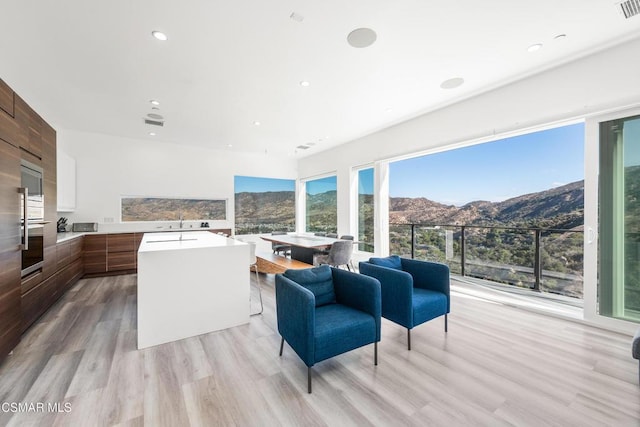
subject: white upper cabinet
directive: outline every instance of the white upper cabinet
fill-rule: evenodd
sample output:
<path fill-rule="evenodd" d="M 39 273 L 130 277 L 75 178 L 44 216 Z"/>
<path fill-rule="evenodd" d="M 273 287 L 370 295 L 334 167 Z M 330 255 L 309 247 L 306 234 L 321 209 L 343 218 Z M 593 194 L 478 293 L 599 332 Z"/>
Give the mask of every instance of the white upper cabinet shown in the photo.
<path fill-rule="evenodd" d="M 75 210 L 76 206 L 76 160 L 59 149 L 57 151 L 57 212 L 71 212 Z"/>

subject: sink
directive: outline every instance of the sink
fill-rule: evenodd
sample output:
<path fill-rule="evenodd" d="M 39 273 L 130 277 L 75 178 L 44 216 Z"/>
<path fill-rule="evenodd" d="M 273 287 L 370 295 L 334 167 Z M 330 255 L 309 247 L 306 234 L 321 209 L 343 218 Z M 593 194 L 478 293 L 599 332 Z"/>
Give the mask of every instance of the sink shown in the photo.
<path fill-rule="evenodd" d="M 167 242 L 171 242 L 190 241 L 195 241 L 199 239 L 193 238 L 183 238 L 181 239 L 174 239 L 154 240 L 150 240 L 146 242 L 148 243 L 152 243 Z"/>

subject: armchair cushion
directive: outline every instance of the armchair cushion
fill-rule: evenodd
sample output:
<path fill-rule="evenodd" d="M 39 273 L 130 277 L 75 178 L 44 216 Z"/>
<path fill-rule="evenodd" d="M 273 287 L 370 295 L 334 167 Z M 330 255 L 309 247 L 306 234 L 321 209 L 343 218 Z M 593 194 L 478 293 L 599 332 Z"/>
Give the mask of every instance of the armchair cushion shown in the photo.
<path fill-rule="evenodd" d="M 402 270 L 401 258 L 396 255 L 383 258 L 379 258 L 373 257 L 369 259 L 369 263 L 376 265 L 394 269 L 398 270 Z"/>
<path fill-rule="evenodd" d="M 331 268 L 327 265 L 323 265 L 315 268 L 295 270 L 291 268 L 283 273 L 285 277 L 304 287 L 313 293 L 315 297 L 315 306 L 318 307 L 328 304 L 332 304 L 336 302 L 336 298 L 334 290 Z"/>
<path fill-rule="evenodd" d="M 379 340 L 376 335 L 379 329 L 376 325 L 376 319 L 367 313 L 355 309 L 341 304 L 331 304 L 316 308 L 315 319 L 315 350 L 314 361 L 318 362 L 360 347 L 366 344 L 375 342 Z"/>
<path fill-rule="evenodd" d="M 448 313 L 448 299 L 446 295 L 441 292 L 418 288 L 414 288 L 413 298 L 412 302 L 413 308 L 413 325 L 418 325 L 435 318 Z"/>

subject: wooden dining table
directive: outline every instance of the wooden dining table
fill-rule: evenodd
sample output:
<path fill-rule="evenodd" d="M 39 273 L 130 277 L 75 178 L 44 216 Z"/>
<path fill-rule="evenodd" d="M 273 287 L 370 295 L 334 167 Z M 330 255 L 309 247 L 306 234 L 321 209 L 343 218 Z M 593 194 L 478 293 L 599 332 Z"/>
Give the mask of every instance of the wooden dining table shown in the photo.
<path fill-rule="evenodd" d="M 320 236 L 297 234 L 284 234 L 282 235 L 260 236 L 264 240 L 274 242 L 280 244 L 291 246 L 291 258 L 305 263 L 313 265 L 313 254 L 319 251 L 328 249 L 337 241 L 341 241 L 340 239 Z"/>

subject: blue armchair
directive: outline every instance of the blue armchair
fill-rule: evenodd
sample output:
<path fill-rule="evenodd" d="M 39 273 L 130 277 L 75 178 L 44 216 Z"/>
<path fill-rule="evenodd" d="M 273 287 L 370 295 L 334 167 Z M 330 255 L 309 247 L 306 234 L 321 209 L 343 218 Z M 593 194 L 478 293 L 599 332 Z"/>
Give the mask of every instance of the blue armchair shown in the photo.
<path fill-rule="evenodd" d="M 447 315 L 450 311 L 450 278 L 449 267 L 444 264 L 401 258 L 397 256 L 391 256 L 386 258 L 370 258 L 368 262 L 359 262 L 359 273 L 378 279 L 381 284 L 382 306 L 382 317 L 392 321 L 407 328 L 408 349 L 411 350 L 411 329 L 434 318 L 445 315 L 445 332 L 447 332 Z"/>
<path fill-rule="evenodd" d="M 280 356 L 282 356 L 284 341 L 288 343 L 307 366 L 308 393 L 311 393 L 311 367 L 316 363 L 374 342 L 374 364 L 377 365 L 377 343 L 380 339 L 381 319 L 381 292 L 378 280 L 351 272 L 323 265 L 315 268 L 296 270 L 287 270 L 284 274 L 276 274 L 276 305 L 278 330 L 282 338 L 280 348 Z"/>

